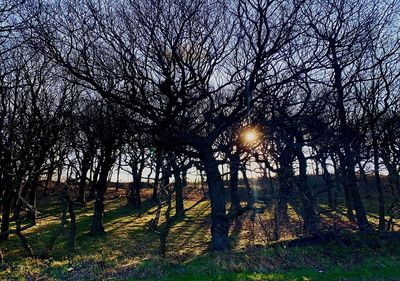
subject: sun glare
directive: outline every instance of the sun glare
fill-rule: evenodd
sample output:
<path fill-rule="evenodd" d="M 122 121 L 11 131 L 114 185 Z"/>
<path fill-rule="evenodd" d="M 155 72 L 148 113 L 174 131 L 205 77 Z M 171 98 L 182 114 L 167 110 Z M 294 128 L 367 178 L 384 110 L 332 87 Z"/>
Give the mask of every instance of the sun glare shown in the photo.
<path fill-rule="evenodd" d="M 244 143 L 248 145 L 252 145 L 256 142 L 257 142 L 259 138 L 259 133 L 255 130 L 257 129 L 251 128 L 247 128 L 243 133 L 243 139 Z"/>

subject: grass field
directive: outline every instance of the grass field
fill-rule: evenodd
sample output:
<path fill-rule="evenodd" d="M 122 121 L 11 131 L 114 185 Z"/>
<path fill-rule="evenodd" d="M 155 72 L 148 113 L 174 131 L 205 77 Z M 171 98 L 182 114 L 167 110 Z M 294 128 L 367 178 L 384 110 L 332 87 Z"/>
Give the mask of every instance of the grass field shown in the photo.
<path fill-rule="evenodd" d="M 75 252 L 67 252 L 68 224 L 57 240 L 54 251 L 49 259 L 34 259 L 27 257 L 18 238 L 13 235 L 9 241 L 0 244 L 5 254 L 5 261 L 0 267 L 0 280 L 233 280 L 400 280 L 400 242 L 389 240 L 380 240 L 372 245 L 366 241 L 375 240 L 375 235 L 361 238 L 350 231 L 345 233 L 353 242 L 349 245 L 340 245 L 336 243 L 303 247 L 286 247 L 284 243 L 274 243 L 268 240 L 268 224 L 252 223 L 248 215 L 232 224 L 230 237 L 232 250 L 224 253 L 209 253 L 210 204 L 208 200 L 201 200 L 195 196 L 186 198 L 186 215 L 175 222 L 168 237 L 167 257 L 163 259 L 158 256 L 158 236 L 147 229 L 146 225 L 154 215 L 155 207 L 149 200 L 145 200 L 140 211 L 127 207 L 125 196 L 114 193 L 110 193 L 106 202 L 105 221 L 106 235 L 92 238 L 87 234 L 90 228 L 93 202 L 76 210 L 78 231 Z M 40 253 L 46 246 L 60 222 L 61 206 L 55 196 L 50 203 L 42 202 L 37 226 L 24 232 L 35 252 Z M 299 227 L 294 221 L 292 228 L 285 232 L 283 240 L 290 240 Z M 291 216 L 297 216 L 295 209 L 290 209 Z M 262 216 L 269 216 L 268 211 Z M 372 211 L 371 218 L 375 216 Z"/>

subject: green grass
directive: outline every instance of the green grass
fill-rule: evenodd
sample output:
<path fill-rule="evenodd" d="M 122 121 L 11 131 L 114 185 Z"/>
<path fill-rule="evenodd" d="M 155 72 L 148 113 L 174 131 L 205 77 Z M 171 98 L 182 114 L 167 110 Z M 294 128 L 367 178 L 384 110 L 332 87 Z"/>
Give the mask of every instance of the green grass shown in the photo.
<path fill-rule="evenodd" d="M 243 251 L 237 251 L 215 255 L 207 254 L 193 260 L 183 265 L 164 265 L 165 267 L 162 279 L 156 278 L 149 280 L 249 280 L 396 280 L 400 280 L 400 270 L 398 258 L 398 243 L 389 246 L 397 248 L 394 252 L 388 249 L 389 245 L 384 245 L 381 249 L 372 251 L 368 248 L 362 245 L 356 249 L 339 247 L 333 244 L 301 248 L 293 248 L 289 249 L 280 247 L 270 248 L 247 249 Z M 153 267 L 152 261 L 147 265 L 141 265 L 145 267 Z"/>
<path fill-rule="evenodd" d="M 398 263 L 392 262 L 381 263 L 373 268 L 370 263 L 365 263 L 357 266 L 349 271 L 342 268 L 333 268 L 326 271 L 318 271 L 310 269 L 302 269 L 285 272 L 284 271 L 271 273 L 243 272 L 239 273 L 233 272 L 214 273 L 210 271 L 205 273 L 199 273 L 199 271 L 190 271 L 183 273 L 175 272 L 172 270 L 168 271 L 166 278 L 162 279 L 166 281 L 181 280 L 189 281 L 214 280 L 250 280 L 259 281 L 263 280 L 280 281 L 295 281 L 318 280 L 390 280 L 400 280 L 400 270 L 398 267 Z M 156 281 L 161 279 L 152 279 Z M 137 279 L 129 279 L 132 280 L 139 280 Z"/>
<path fill-rule="evenodd" d="M 400 241 L 380 241 L 374 249 L 367 246 L 367 241 L 376 237 L 361 237 L 351 232 L 346 233 L 355 242 L 349 246 L 341 246 L 334 243 L 297 248 L 287 248 L 279 244 L 274 244 L 266 238 L 266 234 L 257 223 L 253 225 L 248 216 L 244 216 L 239 223 L 234 223 L 231 228 L 232 251 L 222 253 L 209 253 L 210 231 L 210 205 L 208 201 L 186 200 L 185 205 L 187 209 L 186 215 L 175 222 L 167 241 L 168 248 L 166 260 L 158 257 L 158 236 L 147 229 L 146 225 L 154 216 L 155 206 L 148 200 L 144 202 L 141 210 L 137 211 L 126 205 L 126 198 L 112 196 L 107 199 L 104 224 L 107 233 L 99 237 L 91 237 L 87 234 L 90 228 L 93 203 L 76 210 L 78 231 L 75 250 L 72 254 L 67 251 L 68 224 L 56 243 L 54 251 L 49 259 L 39 260 L 27 257 L 17 237 L 11 236 L 9 241 L 3 242 L 0 246 L 5 253 L 5 262 L 0 267 L 0 280 L 166 280 L 332 280 L 400 280 Z M 61 208 L 54 197 L 51 203 L 40 206 L 41 213 L 36 226 L 24 232 L 36 252 L 42 252 L 60 222 Z M 293 239 L 290 228 L 283 240 Z M 297 219 L 295 209 L 291 208 L 290 215 Z M 261 216 L 267 220 L 271 215 L 267 212 Z M 296 223 L 292 228 L 299 228 Z"/>

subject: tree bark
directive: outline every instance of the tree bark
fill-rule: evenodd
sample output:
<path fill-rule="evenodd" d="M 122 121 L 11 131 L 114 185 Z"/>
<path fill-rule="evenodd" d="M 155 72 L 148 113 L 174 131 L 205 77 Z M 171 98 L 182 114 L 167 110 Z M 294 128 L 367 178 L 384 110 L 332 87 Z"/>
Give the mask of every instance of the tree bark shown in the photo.
<path fill-rule="evenodd" d="M 230 212 L 236 213 L 239 211 L 240 207 L 240 201 L 238 191 L 238 184 L 239 162 L 240 160 L 238 152 L 235 152 L 229 155 L 230 165 L 230 169 L 229 173 L 230 177 L 230 196 L 231 201 Z"/>
<path fill-rule="evenodd" d="M 113 158 L 112 156 L 113 152 L 113 148 L 111 144 L 107 144 L 105 148 L 105 155 L 103 163 L 99 163 L 100 167 L 101 167 L 99 175 L 99 180 L 95 186 L 96 192 L 96 198 L 90 234 L 93 236 L 106 233 L 105 232 L 103 224 L 104 210 L 104 199 L 107 188 L 107 183 L 108 175 L 112 166 L 113 162 Z"/>
<path fill-rule="evenodd" d="M 4 200 L 3 205 L 2 216 L 1 227 L 0 240 L 8 240 L 9 235 L 8 234 L 10 224 L 11 214 L 11 210 L 13 203 L 15 195 L 13 193 L 9 188 L 12 186 L 8 186 L 4 194 Z"/>
<path fill-rule="evenodd" d="M 54 171 L 56 167 L 55 166 L 54 160 L 51 160 L 51 162 L 49 168 L 47 172 L 47 175 L 45 184 L 44 195 L 46 195 L 48 190 L 50 186 Z"/>
<path fill-rule="evenodd" d="M 379 170 L 379 155 L 377 138 L 375 130 L 375 127 L 372 123 L 371 127 L 372 141 L 373 148 L 373 152 L 374 170 L 375 182 L 378 194 L 379 214 L 379 224 L 378 228 L 381 233 L 385 231 L 385 212 L 384 197 L 382 185 Z"/>
<path fill-rule="evenodd" d="M 103 224 L 104 206 L 104 191 L 98 187 L 96 193 L 96 199 L 94 208 L 94 212 L 92 222 L 90 234 L 93 236 L 99 235 L 100 234 L 104 234 L 105 232 Z M 100 180 L 99 183 L 100 185 Z"/>
<path fill-rule="evenodd" d="M 173 167 L 174 181 L 175 179 L 174 186 L 175 190 L 176 212 L 176 216 L 180 216 L 184 215 L 184 211 L 183 192 L 183 188 L 182 184 L 181 171 L 178 166 L 176 162 L 173 163 Z"/>
<path fill-rule="evenodd" d="M 382 154 L 382 157 L 385 165 L 387 169 L 389 174 L 388 176 L 388 180 L 392 190 L 394 198 L 399 197 L 400 197 L 400 176 L 395 164 L 391 163 L 390 158 L 390 156 L 385 156 L 387 155 Z M 397 194 L 396 195 L 393 191 L 393 189 L 395 189 Z"/>
<path fill-rule="evenodd" d="M 334 85 L 337 95 L 336 105 L 339 122 L 339 127 L 342 147 L 344 152 L 343 163 L 342 163 L 344 175 L 345 187 L 349 189 L 353 201 L 353 205 L 356 212 L 357 225 L 361 231 L 369 231 L 371 228 L 366 216 L 366 212 L 359 193 L 354 169 L 355 167 L 355 158 L 351 150 L 351 147 L 353 136 L 347 121 L 345 108 L 344 105 L 345 96 L 344 89 L 342 82 L 342 69 L 339 63 L 339 60 L 337 56 L 336 45 L 335 39 L 330 39 L 329 46 L 332 56 L 331 60 L 334 73 Z"/>
<path fill-rule="evenodd" d="M 200 154 L 201 160 L 204 167 L 207 178 L 208 189 L 211 203 L 211 221 L 212 250 L 217 251 L 221 251 L 229 249 L 229 241 L 228 236 L 229 228 L 228 219 L 226 213 L 224 186 L 218 167 L 218 163 L 214 157 L 211 146 L 203 145 L 197 149 Z"/>
<path fill-rule="evenodd" d="M 131 184 L 129 185 L 130 189 L 130 193 L 128 198 L 128 202 L 132 207 L 136 208 L 140 208 L 141 204 L 141 198 L 140 194 L 141 184 L 141 178 L 136 176 Z"/>
<path fill-rule="evenodd" d="M 321 159 L 321 165 L 323 172 L 323 178 L 326 184 L 328 193 L 328 206 L 332 209 L 336 209 L 336 206 L 333 194 L 333 184 L 332 180 L 331 175 L 328 170 L 326 162 L 326 158 L 322 158 L 324 159 Z"/>
<path fill-rule="evenodd" d="M 294 151 L 299 163 L 299 173 L 298 182 L 299 190 L 303 207 L 304 230 L 307 235 L 319 233 L 319 218 L 315 210 L 314 205 L 314 198 L 311 190 L 308 185 L 307 178 L 307 162 L 305 157 L 302 151 L 302 146 L 296 147 Z"/>
<path fill-rule="evenodd" d="M 157 155 L 155 171 L 155 176 L 153 189 L 152 200 L 153 202 L 157 202 L 158 189 L 160 172 L 162 164 L 162 158 L 163 160 L 161 153 L 158 153 Z"/>
<path fill-rule="evenodd" d="M 136 159 L 136 163 L 132 158 L 131 166 L 133 178 L 133 182 L 130 186 L 130 193 L 128 199 L 128 203 L 134 207 L 135 208 L 140 208 L 141 204 L 141 196 L 140 191 L 142 183 L 142 174 L 144 167 L 144 158 L 140 158 L 142 159 Z"/>
<path fill-rule="evenodd" d="M 86 202 L 86 198 L 85 194 L 87 178 L 87 173 L 90 168 L 90 157 L 84 154 L 82 162 L 81 173 L 79 183 L 79 192 L 78 196 L 77 201 L 83 204 L 87 203 Z"/>
<path fill-rule="evenodd" d="M 365 190 L 366 198 L 371 198 L 371 195 L 369 182 L 368 177 L 362 164 L 360 162 L 362 161 L 359 161 L 358 165 L 360 173 L 360 175 L 363 181 L 363 186 Z"/>
<path fill-rule="evenodd" d="M 31 182 L 29 194 L 28 199 L 29 204 L 35 208 L 35 210 L 36 210 L 37 200 L 37 180 L 35 179 L 34 178 Z M 36 211 L 35 212 L 29 212 L 28 217 L 32 222 L 34 224 L 36 224 Z"/>
<path fill-rule="evenodd" d="M 188 182 L 187 181 L 187 176 L 188 168 L 185 166 L 184 166 L 181 171 L 182 185 L 183 188 L 187 187 Z"/>
<path fill-rule="evenodd" d="M 101 167 L 101 163 L 103 162 L 103 155 L 100 155 L 98 162 L 93 174 L 93 178 L 91 182 L 91 186 L 88 198 L 87 198 L 89 202 L 95 198 L 96 187 L 98 183 L 98 179 Z M 91 164 L 94 165 L 94 163 Z"/>
<path fill-rule="evenodd" d="M 279 184 L 278 198 L 277 207 L 277 215 L 279 216 L 280 224 L 284 224 L 288 223 L 289 219 L 288 212 L 288 206 L 289 198 L 292 197 L 293 187 L 291 182 L 294 178 L 294 174 L 292 164 L 293 159 L 292 158 L 292 154 L 288 148 L 284 148 L 280 157 L 280 166 L 277 171 L 278 178 Z"/>

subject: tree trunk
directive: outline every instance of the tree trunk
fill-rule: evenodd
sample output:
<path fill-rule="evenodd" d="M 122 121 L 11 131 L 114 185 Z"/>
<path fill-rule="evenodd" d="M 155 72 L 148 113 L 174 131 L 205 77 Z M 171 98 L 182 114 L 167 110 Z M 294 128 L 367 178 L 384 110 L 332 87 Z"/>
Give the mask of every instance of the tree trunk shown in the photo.
<path fill-rule="evenodd" d="M 34 207 L 35 211 L 36 210 L 37 200 L 37 180 L 35 179 L 34 178 L 31 182 L 31 183 L 28 200 L 29 204 Z M 28 217 L 32 222 L 34 224 L 36 224 L 36 211 L 34 212 L 29 212 Z"/>
<path fill-rule="evenodd" d="M 383 160 L 386 167 L 388 171 L 388 181 L 391 187 L 393 194 L 394 197 L 400 197 L 400 179 L 399 172 L 397 169 L 395 164 L 391 163 L 390 158 L 390 156 L 385 156 L 387 155 L 382 154 Z M 393 189 L 395 189 L 397 194 L 396 195 L 393 191 Z"/>
<path fill-rule="evenodd" d="M 371 194 L 370 190 L 368 177 L 362 164 L 361 163 L 360 164 L 361 160 L 358 164 L 359 169 L 361 178 L 362 178 L 364 184 L 363 185 L 365 190 L 366 198 L 371 198 Z"/>
<path fill-rule="evenodd" d="M 96 198 L 93 217 L 90 234 L 93 236 L 106 233 L 103 226 L 104 206 L 104 198 L 107 188 L 107 183 L 108 175 L 112 166 L 113 162 L 112 156 L 113 152 L 112 149 L 113 149 L 112 145 L 108 144 L 105 148 L 105 154 L 104 161 L 98 165 L 101 167 L 97 184 L 95 184 L 96 194 Z"/>
<path fill-rule="evenodd" d="M 345 201 L 347 209 L 347 215 L 350 222 L 355 222 L 356 220 L 353 212 L 354 210 L 353 204 L 353 200 L 351 194 L 350 187 L 346 178 L 346 172 L 344 155 L 341 153 L 339 153 L 341 176 L 340 176 L 343 187 L 345 197 Z"/>
<path fill-rule="evenodd" d="M 94 209 L 94 213 L 92 221 L 91 229 L 90 233 L 93 237 L 94 236 L 106 233 L 105 232 L 103 224 L 104 206 L 104 191 L 99 188 L 98 189 L 96 193 L 96 199 Z M 99 183 L 100 185 L 100 180 Z"/>
<path fill-rule="evenodd" d="M 200 170 L 200 174 L 201 188 L 203 194 L 203 198 L 206 199 L 207 199 L 208 195 L 208 193 L 206 191 L 205 186 L 205 182 L 204 177 L 203 170 Z"/>
<path fill-rule="evenodd" d="M 58 189 L 61 185 L 61 180 L 63 167 L 63 163 L 60 162 L 58 165 L 57 170 L 57 178 L 56 182 L 55 187 L 58 187 Z"/>
<path fill-rule="evenodd" d="M 319 218 L 315 210 L 314 205 L 314 198 L 311 190 L 308 186 L 307 179 L 307 162 L 301 147 L 297 147 L 294 151 L 299 163 L 299 175 L 298 182 L 299 190 L 303 207 L 304 230 L 307 235 L 319 233 Z"/>
<path fill-rule="evenodd" d="M 69 200 L 69 206 L 68 210 L 70 217 L 71 222 L 70 223 L 70 236 L 68 244 L 68 248 L 70 252 L 74 250 L 75 247 L 76 237 L 77 228 L 76 223 L 76 217 L 73 204 L 73 202 L 70 197 Z"/>
<path fill-rule="evenodd" d="M 101 155 L 98 161 L 97 165 L 93 173 L 93 177 L 90 185 L 90 189 L 89 194 L 87 200 L 90 201 L 94 199 L 95 197 L 96 188 L 98 181 L 98 179 L 101 167 L 102 159 L 103 158 Z M 94 165 L 94 163 L 91 164 Z"/>
<path fill-rule="evenodd" d="M 328 206 L 332 209 L 336 209 L 336 206 L 333 194 L 333 185 L 331 177 L 331 175 L 328 170 L 326 162 L 326 158 L 325 158 L 321 160 L 321 165 L 323 172 L 323 178 L 325 182 L 327 187 L 328 199 Z"/>
<path fill-rule="evenodd" d="M 243 178 L 244 183 L 246 188 L 247 196 L 247 200 L 248 204 L 252 204 L 256 198 L 255 197 L 252 190 L 249 180 L 247 176 L 246 168 L 244 164 L 241 170 Z"/>
<path fill-rule="evenodd" d="M 280 222 L 280 224 L 284 224 L 288 223 L 289 219 L 288 212 L 288 207 L 289 199 L 292 195 L 293 189 L 291 181 L 292 181 L 294 176 L 293 171 L 291 160 L 287 159 L 288 161 L 285 160 L 281 161 L 281 166 L 277 172 L 279 184 L 277 210 Z"/>
<path fill-rule="evenodd" d="M 153 189 L 152 200 L 153 202 L 157 202 L 158 189 L 160 172 L 162 164 L 162 156 L 160 152 L 157 156 L 155 172 L 155 176 Z"/>
<path fill-rule="evenodd" d="M 141 189 L 141 177 L 135 176 L 133 181 L 134 182 L 129 185 L 130 189 L 130 195 L 128 198 L 128 202 L 132 207 L 136 208 L 140 208 L 141 204 L 140 187 Z"/>
<path fill-rule="evenodd" d="M 133 182 L 130 186 L 130 193 L 128 199 L 128 203 L 135 208 L 140 208 L 141 204 L 141 196 L 140 191 L 142 183 L 142 174 L 144 167 L 144 158 L 140 158 L 142 159 L 131 160 L 131 167 L 133 178 Z"/>
<path fill-rule="evenodd" d="M 174 185 L 175 190 L 176 208 L 176 215 L 179 216 L 184 215 L 184 210 L 183 195 L 183 191 L 182 180 L 180 174 L 181 171 L 176 163 L 173 164 L 173 168 L 174 180 L 175 180 Z"/>
<path fill-rule="evenodd" d="M 230 169 L 229 173 L 230 177 L 230 195 L 231 203 L 230 212 L 236 213 L 239 211 L 240 207 L 240 201 L 238 191 L 238 183 L 239 163 L 240 159 L 239 157 L 239 153 L 237 152 L 233 152 L 235 153 L 230 154 L 229 158 L 230 162 Z"/>
<path fill-rule="evenodd" d="M 200 154 L 202 163 L 204 167 L 207 178 L 207 181 L 211 204 L 211 221 L 212 249 L 215 251 L 221 251 L 229 249 L 229 241 L 228 236 L 229 228 L 228 219 L 226 213 L 224 186 L 218 167 L 218 163 L 214 157 L 211 146 L 203 145 L 198 150 Z"/>
<path fill-rule="evenodd" d="M 361 232 L 362 231 L 369 231 L 371 228 L 366 216 L 366 212 L 359 193 L 354 169 L 355 167 L 355 157 L 351 149 L 352 141 L 354 136 L 347 122 L 346 111 L 344 105 L 345 96 L 344 89 L 342 82 L 342 69 L 339 63 L 339 60 L 337 56 L 336 43 L 333 38 L 329 42 L 329 47 L 332 54 L 332 64 L 334 72 L 334 85 L 337 95 L 337 100 L 336 105 L 340 128 L 341 146 L 344 152 L 344 166 L 344 175 L 345 185 L 349 188 L 353 201 L 353 205 L 356 212 L 357 224 Z"/>
<path fill-rule="evenodd" d="M 278 241 L 280 238 L 280 219 L 278 207 L 278 202 L 280 201 L 275 200 L 273 201 L 274 211 L 274 224 L 273 237 L 275 241 Z"/>
<path fill-rule="evenodd" d="M 90 168 L 90 157 L 87 157 L 85 154 L 82 162 L 81 172 L 79 184 L 79 194 L 77 200 L 79 202 L 83 204 L 87 203 L 86 202 L 85 193 L 87 177 L 87 173 Z"/>
<path fill-rule="evenodd" d="M 120 185 L 119 178 L 120 180 L 121 161 L 122 163 L 122 153 L 121 151 L 118 159 L 117 175 L 117 180 L 115 189 L 118 190 Z"/>
<path fill-rule="evenodd" d="M 5 187 L 7 188 L 4 195 L 4 200 L 3 205 L 2 216 L 1 227 L 0 240 L 7 240 L 9 235 L 7 233 L 9 230 L 11 215 L 11 210 L 13 203 L 15 194 L 14 196 L 13 192 L 8 189 L 12 187 L 10 186 Z"/>
<path fill-rule="evenodd" d="M 51 160 L 51 162 L 49 168 L 47 172 L 47 175 L 45 184 L 44 195 L 46 195 L 48 190 L 51 183 L 51 182 L 55 168 L 56 168 L 55 165 L 54 160 Z"/>
<path fill-rule="evenodd" d="M 183 188 L 187 187 L 188 184 L 187 179 L 187 175 L 188 169 L 187 167 L 183 167 L 181 173 L 182 177 L 181 175 L 182 181 L 182 186 Z"/>
<path fill-rule="evenodd" d="M 268 171 L 268 178 L 271 190 L 271 196 L 274 196 L 275 194 L 275 186 L 273 178 L 271 174 L 271 170 L 269 168 Z"/>
<path fill-rule="evenodd" d="M 356 213 L 357 224 L 360 231 L 365 232 L 371 231 L 371 227 L 368 221 L 366 216 L 366 212 L 357 186 L 355 173 L 354 172 L 354 165 L 351 166 L 353 167 L 348 169 L 348 175 L 350 186 L 351 195 L 353 199 L 353 203 Z"/>
<path fill-rule="evenodd" d="M 377 137 L 375 131 L 375 127 L 373 124 L 371 127 L 372 139 L 373 149 L 373 153 L 374 169 L 375 182 L 378 194 L 379 214 L 379 226 L 378 228 L 381 233 L 385 231 L 385 212 L 384 197 L 382 185 L 380 177 L 379 168 L 379 155 Z"/>

